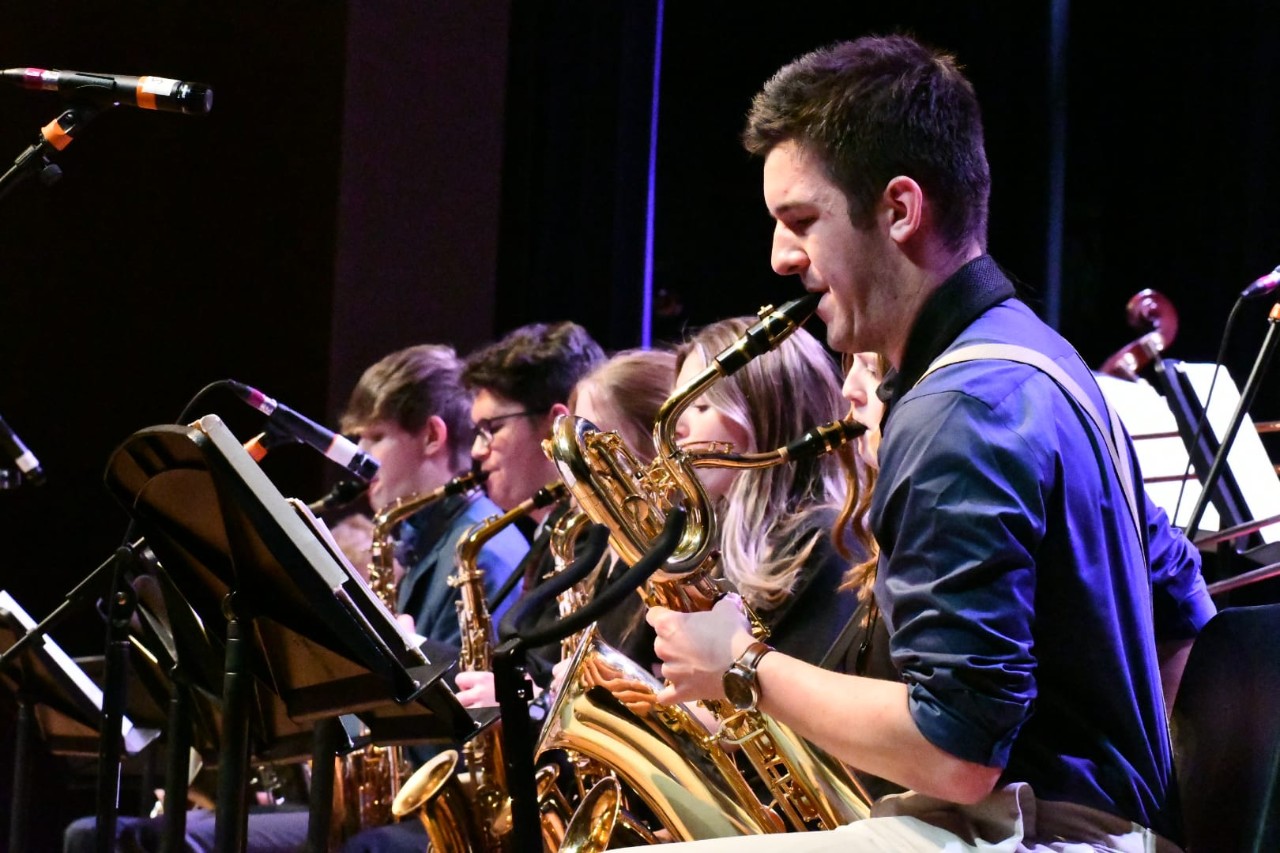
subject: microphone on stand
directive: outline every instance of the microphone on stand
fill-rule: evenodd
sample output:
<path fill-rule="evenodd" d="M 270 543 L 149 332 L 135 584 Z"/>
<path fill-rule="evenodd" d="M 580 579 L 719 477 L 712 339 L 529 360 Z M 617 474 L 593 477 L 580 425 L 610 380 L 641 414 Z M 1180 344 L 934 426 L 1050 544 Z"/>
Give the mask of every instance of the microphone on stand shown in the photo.
<path fill-rule="evenodd" d="M 41 465 L 37 459 L 7 423 L 0 416 L 0 446 L 16 465 L 21 474 L 35 486 L 41 486 L 45 481 L 45 475 Z"/>
<path fill-rule="evenodd" d="M 258 390 L 234 380 L 226 380 L 226 385 L 245 402 L 268 416 L 268 426 L 267 435 L 276 434 L 305 443 L 318 450 L 328 458 L 364 481 L 368 481 L 377 473 L 379 464 L 373 457 L 359 449 L 353 442 L 301 415 Z M 260 453 L 265 453 L 266 446 L 256 439 L 253 443 L 261 446 Z"/>
<path fill-rule="evenodd" d="M 213 93 L 212 88 L 206 84 L 155 76 L 130 76 L 54 70 L 26 67 L 0 70 L 0 77 L 26 89 L 57 92 L 65 97 L 96 104 L 133 106 L 144 109 L 175 112 L 191 115 L 205 115 L 211 110 Z"/>
<path fill-rule="evenodd" d="M 1242 291 L 1239 298 L 1243 300 L 1258 298 L 1268 294 L 1280 286 L 1280 266 L 1278 266 L 1269 273 L 1255 280 Z"/>

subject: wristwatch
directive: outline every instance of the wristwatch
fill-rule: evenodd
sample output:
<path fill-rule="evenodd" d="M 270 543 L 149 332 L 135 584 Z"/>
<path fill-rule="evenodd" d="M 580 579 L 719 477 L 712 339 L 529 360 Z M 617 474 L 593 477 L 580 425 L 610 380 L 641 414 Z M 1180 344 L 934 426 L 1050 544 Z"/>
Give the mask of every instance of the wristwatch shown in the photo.
<path fill-rule="evenodd" d="M 755 710 L 760 697 L 760 691 L 757 679 L 757 670 L 760 660 L 768 653 L 774 651 L 772 647 L 760 641 L 753 641 L 722 676 L 723 689 L 730 703 L 739 711 Z"/>

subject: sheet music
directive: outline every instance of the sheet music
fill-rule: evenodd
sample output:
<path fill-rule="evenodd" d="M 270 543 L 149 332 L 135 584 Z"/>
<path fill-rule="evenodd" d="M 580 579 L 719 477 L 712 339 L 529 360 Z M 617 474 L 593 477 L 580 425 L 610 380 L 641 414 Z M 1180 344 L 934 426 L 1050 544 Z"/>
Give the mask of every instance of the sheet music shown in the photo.
<path fill-rule="evenodd" d="M 405 627 L 385 605 L 369 586 L 364 577 L 349 561 L 337 543 L 327 525 L 313 514 L 306 504 L 295 498 L 289 498 L 288 502 L 295 508 L 299 516 L 331 554 L 345 573 L 342 583 L 335 587 L 335 594 L 339 587 L 345 590 L 348 595 L 357 595 L 385 611 L 400 637 L 405 649 L 421 659 L 422 663 L 431 663 L 419 647 L 426 638 Z"/>
<path fill-rule="evenodd" d="M 1143 380 L 1129 381 L 1103 374 L 1094 374 L 1108 402 L 1115 410 L 1132 438 L 1144 480 L 1144 487 L 1150 499 L 1164 510 L 1176 526 L 1185 529 L 1202 490 L 1194 469 L 1186 480 L 1179 479 L 1188 471 L 1189 454 L 1179 434 L 1175 417 L 1155 387 Z M 1206 508 L 1200 527 L 1203 532 L 1218 531 L 1220 522 L 1216 508 L 1211 504 Z"/>
<path fill-rule="evenodd" d="M 1099 386 L 1132 437 L 1145 481 L 1166 477 L 1181 477 L 1188 467 L 1188 452 L 1177 431 L 1177 423 L 1165 400 L 1152 385 L 1144 381 L 1133 382 L 1097 374 Z M 1248 511 L 1255 520 L 1280 515 L 1280 480 L 1250 417 L 1246 413 L 1227 458 L 1227 465 L 1238 485 Z M 1150 498 L 1165 510 L 1177 526 L 1185 528 L 1202 491 L 1199 477 L 1208 473 L 1192 471 L 1192 478 L 1187 480 L 1179 502 L 1183 481 L 1145 482 L 1145 488 Z M 1208 422 L 1218 440 L 1225 434 L 1240 399 L 1237 385 L 1224 366 L 1221 370 L 1208 407 Z M 1213 380 L 1215 364 L 1178 362 L 1176 366 L 1187 378 L 1202 406 Z M 1209 502 L 1200 525 L 1202 533 L 1220 530 L 1220 519 L 1216 508 Z M 1266 543 L 1280 541 L 1280 522 L 1261 529 L 1260 534 Z"/>
<path fill-rule="evenodd" d="M 1268 518 L 1280 514 L 1280 480 L 1250 416 L 1246 412 L 1227 457 L 1227 465 L 1233 474 L 1252 519 Z M 1224 366 L 1220 371 L 1208 409 L 1208 421 L 1220 441 L 1227 431 L 1240 399 L 1238 387 Z M 1182 362 L 1177 366 L 1187 377 L 1201 403 L 1206 399 L 1214 374 L 1214 364 Z M 1260 529 L 1263 541 L 1269 544 L 1280 540 L 1280 522 Z"/>
<path fill-rule="evenodd" d="M 103 692 L 75 661 L 60 648 L 46 633 L 39 638 L 44 651 L 60 670 L 98 711 L 102 712 Z M 137 728 L 127 716 L 122 716 L 121 729 L 127 753 L 136 754 L 159 735 L 159 731 Z M 38 624 L 16 601 L 6 590 L 0 590 L 0 613 L 10 613 L 29 633 Z"/>

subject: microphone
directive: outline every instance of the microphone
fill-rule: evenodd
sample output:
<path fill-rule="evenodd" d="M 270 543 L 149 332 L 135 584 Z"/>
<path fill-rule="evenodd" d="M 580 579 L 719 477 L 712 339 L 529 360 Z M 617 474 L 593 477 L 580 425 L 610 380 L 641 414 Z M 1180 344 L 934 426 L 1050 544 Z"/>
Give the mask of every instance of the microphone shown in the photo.
<path fill-rule="evenodd" d="M 1261 297 L 1276 289 L 1280 284 L 1280 266 L 1278 266 L 1269 273 L 1257 279 L 1242 291 L 1239 298 L 1245 300 Z"/>
<path fill-rule="evenodd" d="M 129 76 L 53 70 L 28 67 L 0 70 L 0 77 L 26 89 L 58 92 L 65 97 L 98 104 L 135 106 L 139 108 L 183 113 L 189 115 L 205 115 L 211 110 L 213 91 L 207 84 L 181 81 L 157 76 Z"/>
<path fill-rule="evenodd" d="M 273 430 L 309 445 L 318 450 L 328 458 L 364 481 L 370 480 L 377 472 L 379 465 L 377 461 L 346 438 L 333 432 L 301 415 L 258 390 L 233 380 L 226 380 L 226 384 L 244 401 L 268 416 L 269 431 Z"/>
<path fill-rule="evenodd" d="M 40 463 L 6 422 L 0 416 L 0 445 L 15 463 L 22 475 L 36 486 L 42 485 L 45 481 L 45 475 Z"/>

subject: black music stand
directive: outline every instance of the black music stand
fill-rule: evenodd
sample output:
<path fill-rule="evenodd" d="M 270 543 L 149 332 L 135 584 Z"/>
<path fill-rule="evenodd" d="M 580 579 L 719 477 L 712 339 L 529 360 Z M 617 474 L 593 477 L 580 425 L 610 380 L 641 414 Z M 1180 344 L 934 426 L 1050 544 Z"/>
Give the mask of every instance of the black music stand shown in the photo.
<path fill-rule="evenodd" d="M 155 426 L 134 434 L 111 456 L 106 477 L 108 488 L 129 510 L 181 599 L 197 614 L 210 646 L 223 648 L 221 743 L 215 849 L 229 852 L 243 848 L 247 815 L 244 805 L 251 724 L 268 737 L 282 726 L 313 727 L 314 746 L 334 742 L 338 716 L 355 712 L 375 730 L 382 710 L 399 704 L 388 716 L 403 717 L 405 707 L 414 710 L 416 739 L 464 740 L 478 728 L 440 679 L 454 661 L 430 661 L 368 587 L 305 508 L 284 498 L 217 416 L 207 416 L 191 426 Z M 332 783 L 332 750 L 314 765 L 312 799 L 314 807 Z M 322 843 L 314 809 L 309 838 L 314 845 Z M 263 757 L 279 752 L 263 742 L 256 749 Z"/>
<path fill-rule="evenodd" d="M 14 775 L 8 848 L 13 853 L 28 849 L 28 823 L 32 815 L 31 748 L 37 732 L 52 754 L 97 756 L 102 722 L 103 691 L 90 675 L 46 634 L 24 648 L 9 669 L 0 672 L 0 680 L 17 698 Z M 135 701 L 122 721 L 121 734 L 124 751 L 131 756 L 140 753 L 158 737 L 164 717 L 153 704 L 145 706 L 146 693 L 135 690 Z M 9 649 L 37 624 L 6 591 L 0 591 L 0 651 Z M 131 717 L 141 713 L 136 724 Z"/>
<path fill-rule="evenodd" d="M 1218 427 L 1207 419 L 1208 426 L 1196 437 L 1195 427 L 1205 416 L 1205 400 L 1195 386 L 1188 370 L 1194 365 L 1167 359 L 1158 363 L 1157 375 L 1199 480 L 1208 487 L 1197 499 L 1188 530 L 1202 550 L 1215 544 L 1219 559 L 1218 574 L 1233 577 L 1241 570 L 1234 565 L 1257 566 L 1280 559 L 1280 542 L 1266 542 L 1259 531 L 1268 524 L 1254 522 L 1266 514 L 1265 505 L 1251 504 L 1242 480 L 1250 471 L 1237 472 L 1233 467 L 1231 458 L 1223 455 L 1224 442 L 1229 447 L 1235 438 L 1252 395 L 1247 388 L 1242 395 L 1232 422 L 1220 440 Z M 1210 501 L 1219 512 L 1219 531 L 1236 531 L 1231 535 L 1196 536 L 1201 512 Z M 1236 390 L 1225 370 L 1219 367 L 1218 386 Z M 1263 456 L 1257 465 L 1270 469 L 1269 461 Z"/>
<path fill-rule="evenodd" d="M 1193 469 L 1201 481 L 1210 469 L 1220 446 L 1216 433 L 1211 424 L 1197 434 L 1196 427 L 1205 416 L 1204 404 L 1179 360 L 1162 359 L 1157 361 L 1156 375 L 1167 403 L 1176 421 L 1179 433 L 1188 452 Z M 1227 468 L 1217 480 L 1209 485 L 1208 496 L 1218 510 L 1221 528 L 1236 526 L 1249 520 L 1251 516 L 1233 472 Z M 1226 380 L 1224 374 L 1218 377 L 1220 382 Z M 1250 545 L 1261 544 L 1258 539 Z"/>

